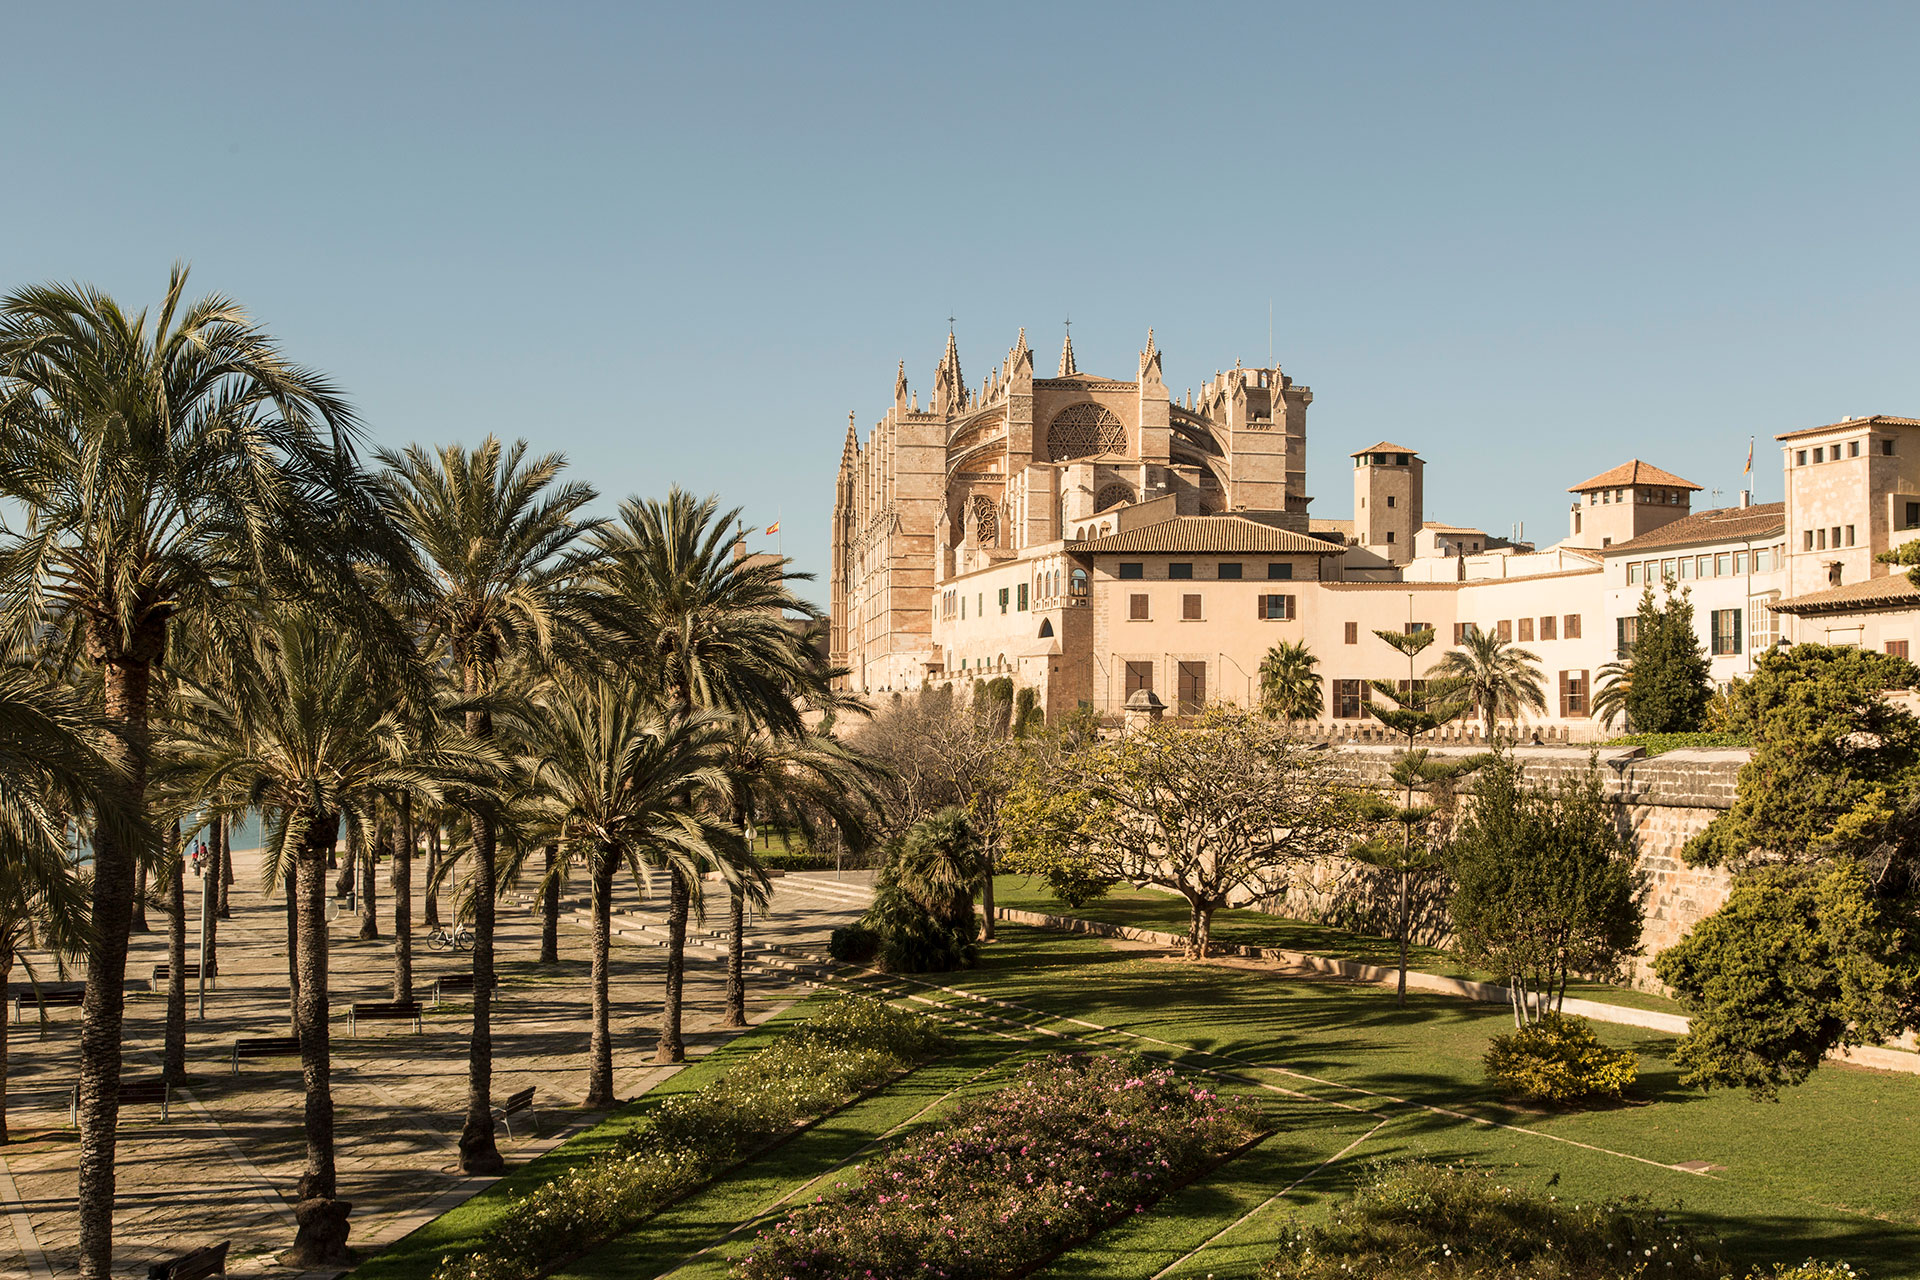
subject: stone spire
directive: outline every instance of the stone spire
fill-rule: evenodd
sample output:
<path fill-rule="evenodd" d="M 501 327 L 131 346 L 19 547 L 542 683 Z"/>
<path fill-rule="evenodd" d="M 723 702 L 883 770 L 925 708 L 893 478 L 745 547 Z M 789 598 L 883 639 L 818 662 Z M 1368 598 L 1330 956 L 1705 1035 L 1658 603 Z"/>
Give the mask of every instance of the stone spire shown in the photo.
<path fill-rule="evenodd" d="M 1057 376 L 1062 377 L 1077 373 L 1077 368 L 1069 328 L 1066 333 Z"/>
<path fill-rule="evenodd" d="M 956 388 L 964 388 L 955 335 L 951 326 L 943 362 L 948 369 L 952 384 Z"/>
<path fill-rule="evenodd" d="M 1160 355 L 1156 347 L 1152 327 L 1148 332 L 1146 346 L 1140 357 L 1140 369 L 1139 380 L 1143 383 L 1159 383 L 1161 379 L 1161 366 Z"/>

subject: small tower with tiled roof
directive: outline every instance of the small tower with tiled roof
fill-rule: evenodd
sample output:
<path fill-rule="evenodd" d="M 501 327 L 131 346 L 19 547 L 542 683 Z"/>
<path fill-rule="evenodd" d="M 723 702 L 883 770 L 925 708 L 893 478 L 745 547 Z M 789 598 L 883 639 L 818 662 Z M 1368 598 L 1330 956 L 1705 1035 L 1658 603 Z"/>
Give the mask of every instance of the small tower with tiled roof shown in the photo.
<path fill-rule="evenodd" d="M 1598 549 L 1626 542 L 1690 515 L 1691 496 L 1700 486 L 1635 458 L 1568 489 L 1575 497 L 1570 513 L 1569 545 Z"/>
<path fill-rule="evenodd" d="M 1423 479 L 1424 463 L 1415 450 L 1384 440 L 1350 455 L 1354 460 L 1354 507 L 1353 530 L 1355 542 L 1394 564 L 1405 564 L 1415 556 L 1415 539 L 1424 522 Z"/>

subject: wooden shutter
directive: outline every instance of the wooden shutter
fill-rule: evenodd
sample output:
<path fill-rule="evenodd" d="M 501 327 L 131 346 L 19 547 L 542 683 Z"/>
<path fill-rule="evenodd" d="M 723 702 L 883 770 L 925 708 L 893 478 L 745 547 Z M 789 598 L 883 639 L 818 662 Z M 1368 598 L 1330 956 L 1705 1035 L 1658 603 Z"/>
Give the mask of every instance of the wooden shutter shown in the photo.
<path fill-rule="evenodd" d="M 1182 596 L 1182 614 L 1183 620 L 1200 620 L 1202 616 L 1202 597 L 1197 594 L 1187 594 Z"/>
<path fill-rule="evenodd" d="M 1569 718 L 1569 672 L 1563 670 L 1558 673 L 1559 707 L 1560 718 Z"/>
<path fill-rule="evenodd" d="M 1581 638 L 1581 614 L 1571 614 L 1564 617 L 1563 638 L 1568 639 L 1576 639 Z"/>
<path fill-rule="evenodd" d="M 1178 668 L 1178 715 L 1196 715 L 1204 706 L 1206 698 L 1206 667 L 1204 662 L 1180 662 Z"/>
<path fill-rule="evenodd" d="M 1543 641 L 1548 641 L 1556 639 L 1558 618 L 1553 615 L 1546 615 L 1539 618 L 1539 638 Z"/>
<path fill-rule="evenodd" d="M 1149 598 L 1146 594 L 1131 594 L 1129 620 L 1147 620 L 1149 616 L 1148 602 Z"/>
<path fill-rule="evenodd" d="M 1345 623 L 1344 630 L 1344 642 L 1350 645 L 1357 644 L 1358 622 L 1350 621 Z"/>
<path fill-rule="evenodd" d="M 1534 638 L 1534 620 L 1530 616 L 1518 620 L 1519 633 L 1518 638 L 1521 642 L 1532 642 Z"/>

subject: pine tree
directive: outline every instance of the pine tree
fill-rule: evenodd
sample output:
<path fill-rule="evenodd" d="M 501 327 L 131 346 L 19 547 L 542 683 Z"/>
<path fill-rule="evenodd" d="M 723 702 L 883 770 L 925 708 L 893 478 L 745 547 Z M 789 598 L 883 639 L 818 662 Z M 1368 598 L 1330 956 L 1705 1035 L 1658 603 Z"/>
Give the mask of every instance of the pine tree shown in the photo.
<path fill-rule="evenodd" d="M 1644 590 L 1639 606 L 1636 638 L 1631 650 L 1631 682 L 1623 699 L 1630 729 L 1638 733 L 1694 732 L 1700 729 L 1713 694 L 1710 662 L 1694 631 L 1694 612 L 1689 592 L 1666 579 L 1664 600 L 1656 599 L 1651 583 Z"/>

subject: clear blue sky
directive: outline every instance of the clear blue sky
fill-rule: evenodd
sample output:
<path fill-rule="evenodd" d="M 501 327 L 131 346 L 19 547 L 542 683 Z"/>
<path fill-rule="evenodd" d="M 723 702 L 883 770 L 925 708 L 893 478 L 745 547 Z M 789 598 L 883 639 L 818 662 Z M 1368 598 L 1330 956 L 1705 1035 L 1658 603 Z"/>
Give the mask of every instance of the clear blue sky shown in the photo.
<path fill-rule="evenodd" d="M 336 375 L 383 443 L 520 436 L 561 451 L 611 499 L 683 483 L 784 523 L 786 551 L 823 573 L 832 479 L 850 409 L 864 432 L 886 407 L 898 359 L 924 398 L 952 313 L 970 381 L 987 373 L 1023 326 L 1049 366 L 1070 312 L 1081 368 L 1129 377 L 1150 324 L 1176 390 L 1267 352 L 1270 302 L 1275 355 L 1317 397 L 1308 420 L 1316 515 L 1350 514 L 1346 453 L 1387 436 L 1427 456 L 1429 517 L 1563 537 L 1567 485 L 1635 455 L 1731 494 L 1753 434 L 1761 500 L 1780 496 L 1775 432 L 1870 412 L 1920 413 L 1919 11 L 1904 5 L 874 5 L 15 5 L 8 6 L 0 100 L 0 288 L 50 278 L 91 280 L 132 301 L 156 297 L 172 259 L 191 260 L 195 285 L 239 296 L 304 360 Z"/>

